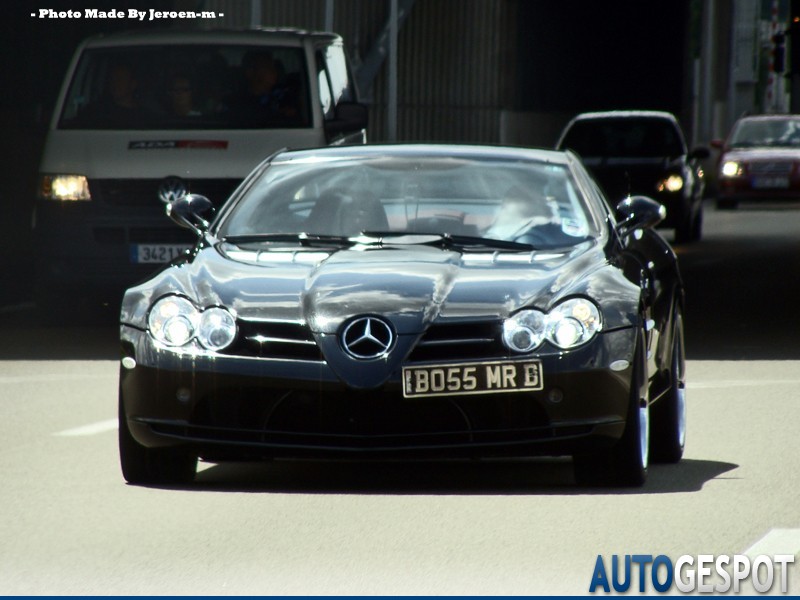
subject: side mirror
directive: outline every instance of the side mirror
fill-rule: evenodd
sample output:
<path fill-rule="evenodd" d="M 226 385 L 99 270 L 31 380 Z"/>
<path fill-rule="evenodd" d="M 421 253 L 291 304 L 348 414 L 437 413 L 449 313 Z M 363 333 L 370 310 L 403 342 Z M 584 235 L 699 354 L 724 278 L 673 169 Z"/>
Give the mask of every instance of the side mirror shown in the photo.
<path fill-rule="evenodd" d="M 710 141 L 710 146 L 713 148 L 722 150 L 724 146 L 724 140 L 720 139 L 715 139 Z"/>
<path fill-rule="evenodd" d="M 616 211 L 620 221 L 616 228 L 619 235 L 623 238 L 638 229 L 645 229 L 653 227 L 665 219 L 667 214 L 666 209 L 663 205 L 648 197 L 644 196 L 634 196 L 626 198 L 616 206 Z"/>
<path fill-rule="evenodd" d="M 367 128 L 368 114 L 368 110 L 366 106 L 360 103 L 348 102 L 340 102 L 335 109 L 335 114 L 333 119 L 325 123 L 325 128 L 329 141 L 339 134 L 361 130 Z"/>
<path fill-rule="evenodd" d="M 214 210 L 213 205 L 209 199 L 201 195 L 187 194 L 174 200 L 166 205 L 166 213 L 174 222 L 183 227 L 191 229 L 200 235 L 208 229 Z M 208 219 L 204 218 L 208 215 Z"/>

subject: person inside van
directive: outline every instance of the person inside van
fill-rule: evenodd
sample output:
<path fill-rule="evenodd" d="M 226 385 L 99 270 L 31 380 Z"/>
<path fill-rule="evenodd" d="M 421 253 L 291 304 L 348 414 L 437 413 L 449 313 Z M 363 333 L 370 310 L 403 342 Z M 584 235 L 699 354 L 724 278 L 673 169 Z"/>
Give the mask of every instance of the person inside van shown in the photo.
<path fill-rule="evenodd" d="M 184 74 L 177 74 L 172 79 L 168 92 L 168 103 L 171 115 L 177 117 L 195 117 L 201 115 L 200 111 L 196 110 L 194 106 L 193 91 L 190 78 Z"/>
<path fill-rule="evenodd" d="M 137 94 L 139 83 L 134 71 L 130 64 L 123 62 L 113 63 L 108 71 L 103 94 L 97 101 L 87 105 L 81 115 L 81 120 L 87 124 L 103 126 L 125 127 L 129 125 L 134 126 L 146 119 L 147 113 L 140 105 Z"/>
<path fill-rule="evenodd" d="M 296 118 L 298 114 L 298 105 L 295 91 L 281 81 L 281 70 L 270 52 L 265 50 L 254 50 L 246 54 L 242 61 L 244 79 L 242 91 L 226 103 L 232 117 L 237 121 L 250 126 L 260 126 Z"/>

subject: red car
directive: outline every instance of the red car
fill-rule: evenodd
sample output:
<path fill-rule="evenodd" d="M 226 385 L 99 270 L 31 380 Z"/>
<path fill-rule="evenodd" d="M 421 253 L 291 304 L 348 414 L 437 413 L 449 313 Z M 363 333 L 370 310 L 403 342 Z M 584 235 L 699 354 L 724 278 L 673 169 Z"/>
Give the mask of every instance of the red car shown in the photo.
<path fill-rule="evenodd" d="M 719 162 L 717 207 L 722 208 L 735 208 L 742 200 L 757 200 L 800 199 L 800 115 L 763 115 L 743 117 L 735 123 L 726 141 L 713 141 L 711 145 L 722 150 Z"/>

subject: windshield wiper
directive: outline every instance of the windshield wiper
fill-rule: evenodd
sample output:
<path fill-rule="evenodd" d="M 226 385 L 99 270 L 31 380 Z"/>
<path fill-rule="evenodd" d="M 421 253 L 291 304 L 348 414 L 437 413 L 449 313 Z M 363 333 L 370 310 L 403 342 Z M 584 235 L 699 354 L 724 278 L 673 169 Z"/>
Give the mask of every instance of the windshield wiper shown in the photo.
<path fill-rule="evenodd" d="M 394 243 L 406 243 L 410 245 L 422 245 L 433 246 L 448 249 L 458 249 L 475 248 L 497 250 L 531 251 L 537 249 L 529 244 L 514 241 L 485 238 L 473 236 L 433 233 L 398 231 L 362 231 L 362 235 L 371 238 L 376 238 L 376 242 L 381 242 L 386 238 L 394 238 Z M 398 242 L 397 238 L 409 238 L 408 241 Z"/>
<path fill-rule="evenodd" d="M 302 246 L 311 247 L 339 246 L 344 247 L 353 245 L 356 241 L 346 236 L 340 236 L 316 234 L 302 233 L 279 233 L 245 234 L 222 237 L 222 241 L 235 244 L 252 243 L 262 243 L 279 242 L 296 243 Z"/>

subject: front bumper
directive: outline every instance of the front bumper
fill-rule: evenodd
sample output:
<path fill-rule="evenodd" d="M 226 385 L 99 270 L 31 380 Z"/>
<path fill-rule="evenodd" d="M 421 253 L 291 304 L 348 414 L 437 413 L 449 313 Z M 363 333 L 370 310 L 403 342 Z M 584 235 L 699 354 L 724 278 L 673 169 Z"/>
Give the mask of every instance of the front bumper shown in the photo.
<path fill-rule="evenodd" d="M 800 200 L 800 178 L 793 176 L 779 179 L 785 179 L 787 183 L 783 184 L 779 187 L 771 187 L 755 184 L 756 178 L 752 177 L 719 178 L 717 199 L 723 201 L 752 201 L 775 200 Z"/>
<path fill-rule="evenodd" d="M 146 447 L 183 446 L 209 460 L 232 460 L 278 457 L 421 457 L 565 455 L 613 446 L 623 433 L 630 396 L 631 366 L 615 371 L 607 366 L 616 361 L 631 361 L 635 338 L 633 328 L 603 333 L 585 347 L 569 352 L 537 355 L 543 366 L 544 387 L 541 391 L 404 399 L 399 369 L 383 386 L 372 390 L 353 390 L 343 383 L 324 361 L 294 361 L 224 356 L 192 355 L 156 348 L 145 332 L 123 325 L 121 329 L 123 356 L 136 359 L 136 367 L 120 369 L 121 406 L 133 437 Z"/>

